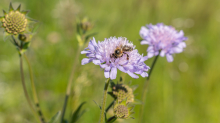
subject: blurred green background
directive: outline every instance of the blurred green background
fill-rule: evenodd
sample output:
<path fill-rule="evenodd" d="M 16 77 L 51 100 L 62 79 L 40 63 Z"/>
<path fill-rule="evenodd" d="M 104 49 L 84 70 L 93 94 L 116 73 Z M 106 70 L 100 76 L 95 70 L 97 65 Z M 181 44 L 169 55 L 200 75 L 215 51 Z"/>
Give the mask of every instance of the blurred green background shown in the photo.
<path fill-rule="evenodd" d="M 179 30 L 183 30 L 188 38 L 187 45 L 184 52 L 175 55 L 173 63 L 168 63 L 165 58 L 160 57 L 154 69 L 149 86 L 147 96 L 146 106 L 144 116 L 144 123 L 220 123 L 220 54 L 220 0 L 157 0 L 129 0 L 125 1 L 119 0 L 52 0 L 11 0 L 15 9 L 21 2 L 23 10 L 31 10 L 28 16 L 32 18 L 40 21 L 40 27 L 32 42 L 31 46 L 27 52 L 27 55 L 31 62 L 38 94 L 43 113 L 48 121 L 57 112 L 61 110 L 64 100 L 67 83 L 78 46 L 76 38 L 76 18 L 89 17 L 95 25 L 94 29 L 89 33 L 98 32 L 95 38 L 101 41 L 112 36 L 122 36 L 133 42 L 140 53 L 146 54 L 147 45 L 140 45 L 139 29 L 143 26 L 150 23 L 155 24 L 161 22 L 174 27 Z M 9 41 L 3 42 L 3 29 L 1 29 L 0 38 L 0 123 L 35 123 L 36 120 L 28 106 L 22 90 L 19 68 L 19 56 L 14 46 Z M 74 77 L 71 100 L 69 101 L 65 119 L 69 118 L 71 111 L 75 109 L 83 101 L 88 102 L 84 106 L 86 112 L 78 122 L 81 123 L 89 123 L 98 122 L 100 111 L 98 107 L 94 102 L 101 104 L 103 89 L 105 80 L 103 71 L 97 66 L 91 63 L 83 66 L 79 64 Z M 118 71 L 117 81 L 121 75 L 124 78 L 125 82 L 132 81 L 132 85 L 139 85 L 139 88 L 135 91 L 136 99 L 141 100 L 141 93 L 145 78 L 133 79 L 128 75 Z M 139 118 L 140 105 L 136 105 L 135 110 L 134 119 L 124 120 L 119 120 L 116 122 L 129 123 L 137 123 Z M 8 10 L 10 1 L 8 0 L 1 0 L 0 5 L 0 9 Z M 31 93 L 28 69 L 26 64 L 24 65 L 27 87 Z M 146 65 L 151 65 L 153 58 L 146 61 Z M 112 102 L 112 97 L 108 96 L 108 103 Z M 80 55 L 79 62 L 86 56 Z"/>

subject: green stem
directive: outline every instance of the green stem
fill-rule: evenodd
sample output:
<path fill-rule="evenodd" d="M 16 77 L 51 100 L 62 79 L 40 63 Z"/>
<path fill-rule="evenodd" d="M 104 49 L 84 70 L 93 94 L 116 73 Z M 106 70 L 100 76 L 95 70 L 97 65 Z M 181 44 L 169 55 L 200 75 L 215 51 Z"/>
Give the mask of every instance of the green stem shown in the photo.
<path fill-rule="evenodd" d="M 24 53 L 24 57 L 28 65 L 30 75 L 31 85 L 33 93 L 33 96 L 36 108 L 41 121 L 41 123 L 45 123 L 45 120 L 42 112 L 40 107 L 38 98 L 35 85 L 34 83 L 33 74 L 30 63 L 26 55 Z"/>
<path fill-rule="evenodd" d="M 113 105 L 115 101 L 113 99 L 112 104 L 111 102 L 107 108 L 106 107 L 105 114 L 105 118 L 107 118 L 106 114 L 108 111 Z"/>
<path fill-rule="evenodd" d="M 107 92 L 110 81 L 110 78 L 108 78 L 105 84 L 103 96 L 103 100 L 101 110 L 100 119 L 99 123 L 103 123 L 105 118 L 105 108 L 107 97 Z"/>
<path fill-rule="evenodd" d="M 29 97 L 26 87 L 24 78 L 23 67 L 22 55 L 20 55 L 20 71 L 22 83 L 23 90 L 27 101 L 29 106 L 31 109 L 34 115 L 36 115 L 34 108 Z"/>
<path fill-rule="evenodd" d="M 61 117 L 61 122 L 59 123 L 63 123 L 66 109 L 69 96 L 71 91 L 71 87 L 72 83 L 75 70 L 78 63 L 78 59 L 81 49 L 81 47 L 79 47 L 76 55 L 77 55 L 75 58 L 72 69 L 68 83 L 67 87 L 66 94 L 63 107 Z"/>
<path fill-rule="evenodd" d="M 111 104 L 110 102 L 110 105 L 106 108 L 105 112 L 109 112 L 107 111 L 111 108 L 115 101 L 113 100 Z"/>
<path fill-rule="evenodd" d="M 142 103 L 140 111 L 140 116 L 139 123 L 142 123 L 143 121 L 143 115 L 145 107 L 146 99 L 146 95 L 149 82 L 150 78 L 152 72 L 156 62 L 159 56 L 160 52 L 159 53 L 156 57 L 155 57 L 150 69 L 148 76 L 145 82 L 143 87 L 142 98 Z"/>
<path fill-rule="evenodd" d="M 117 121 L 117 117 L 113 116 L 111 117 L 107 120 L 107 123 L 113 123 L 116 119 Z"/>

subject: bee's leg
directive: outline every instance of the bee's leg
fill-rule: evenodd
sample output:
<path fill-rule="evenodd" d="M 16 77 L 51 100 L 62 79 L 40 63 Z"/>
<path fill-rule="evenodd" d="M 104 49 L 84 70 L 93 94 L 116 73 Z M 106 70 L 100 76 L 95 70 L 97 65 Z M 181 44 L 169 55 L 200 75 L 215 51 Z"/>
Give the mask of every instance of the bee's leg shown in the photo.
<path fill-rule="evenodd" d="M 127 60 L 129 60 L 129 55 L 127 54 L 128 53 L 122 52 L 127 55 Z"/>
<path fill-rule="evenodd" d="M 129 60 L 129 55 L 127 53 L 127 60 Z"/>
<path fill-rule="evenodd" d="M 114 53 L 110 55 L 111 58 L 116 56 L 114 54 Z"/>

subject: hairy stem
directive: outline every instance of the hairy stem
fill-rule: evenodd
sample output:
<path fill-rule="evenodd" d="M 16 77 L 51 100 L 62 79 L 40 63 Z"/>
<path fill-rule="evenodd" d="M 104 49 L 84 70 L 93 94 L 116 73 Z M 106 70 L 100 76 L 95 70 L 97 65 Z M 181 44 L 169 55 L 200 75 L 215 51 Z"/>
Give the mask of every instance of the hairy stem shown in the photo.
<path fill-rule="evenodd" d="M 72 83 L 75 70 L 78 63 L 78 60 L 81 49 L 81 47 L 79 47 L 77 53 L 76 54 L 77 56 L 75 58 L 72 69 L 68 83 L 66 93 L 63 107 L 61 117 L 61 122 L 59 123 L 62 123 L 64 119 L 66 109 L 68 100 L 71 90 Z"/>
<path fill-rule="evenodd" d="M 142 123 L 143 121 L 143 117 L 144 119 L 143 115 L 145 107 L 146 99 L 146 95 L 149 82 L 150 78 L 152 72 L 156 62 L 160 53 L 159 51 L 159 54 L 155 57 L 150 69 L 149 74 L 145 82 L 143 87 L 142 98 L 142 103 L 140 111 L 140 116 L 139 123 Z"/>
<path fill-rule="evenodd" d="M 105 115 L 105 108 L 107 97 L 107 92 L 110 81 L 110 78 L 108 78 L 106 82 L 104 87 L 103 100 L 101 110 L 100 118 L 99 123 L 104 123 Z"/>
<path fill-rule="evenodd" d="M 26 55 L 24 53 L 24 57 L 28 65 L 30 75 L 31 85 L 33 93 L 33 96 L 34 100 L 38 115 L 39 115 L 41 122 L 41 123 L 45 123 L 45 120 L 42 112 L 40 107 L 38 98 L 35 85 L 34 83 L 33 74 L 30 63 Z"/>

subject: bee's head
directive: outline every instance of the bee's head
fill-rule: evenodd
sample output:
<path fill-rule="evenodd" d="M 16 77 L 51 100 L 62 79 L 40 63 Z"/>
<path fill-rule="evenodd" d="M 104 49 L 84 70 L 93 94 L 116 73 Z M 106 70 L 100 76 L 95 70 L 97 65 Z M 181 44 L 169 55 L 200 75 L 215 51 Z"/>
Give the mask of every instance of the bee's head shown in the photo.
<path fill-rule="evenodd" d="M 120 49 L 116 49 L 115 52 L 115 54 L 120 54 L 121 52 L 121 50 Z"/>

